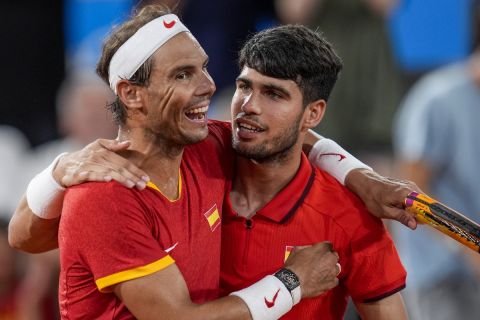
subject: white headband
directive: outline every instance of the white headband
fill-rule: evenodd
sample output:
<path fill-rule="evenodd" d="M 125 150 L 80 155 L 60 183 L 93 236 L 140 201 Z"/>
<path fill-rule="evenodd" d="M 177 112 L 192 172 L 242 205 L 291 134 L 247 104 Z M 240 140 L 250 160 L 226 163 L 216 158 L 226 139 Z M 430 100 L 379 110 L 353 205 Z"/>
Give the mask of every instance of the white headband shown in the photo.
<path fill-rule="evenodd" d="M 116 52 L 112 58 L 109 67 L 109 82 L 112 90 L 117 94 L 116 86 L 119 80 L 124 79 L 129 79 L 154 52 L 171 38 L 181 32 L 189 32 L 176 15 L 172 14 L 168 14 L 155 19 L 151 21 L 142 27 L 123 44 Z"/>

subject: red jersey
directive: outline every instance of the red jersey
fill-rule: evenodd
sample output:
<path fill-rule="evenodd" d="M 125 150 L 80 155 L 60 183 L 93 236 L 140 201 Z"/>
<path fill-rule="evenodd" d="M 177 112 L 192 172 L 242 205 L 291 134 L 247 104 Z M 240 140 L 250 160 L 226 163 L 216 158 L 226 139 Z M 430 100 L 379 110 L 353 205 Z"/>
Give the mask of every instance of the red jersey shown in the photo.
<path fill-rule="evenodd" d="M 301 165 L 294 179 L 271 201 L 262 208 L 249 220 L 237 215 L 233 210 L 228 196 L 224 204 L 221 270 L 221 289 L 223 294 L 238 290 L 252 284 L 267 275 L 278 271 L 283 265 L 293 246 L 309 245 L 323 241 L 330 241 L 339 255 L 339 261 L 342 267 L 337 287 L 315 298 L 303 300 L 282 318 L 287 319 L 343 319 L 349 294 L 356 301 L 371 302 L 393 294 L 405 287 L 406 273 L 401 263 L 393 243 L 381 220 L 370 215 L 360 200 L 329 175 L 317 169 L 312 168 L 306 157 L 302 155 Z"/>
<path fill-rule="evenodd" d="M 224 150 L 231 142 L 222 126 L 210 126 L 210 135 L 206 140 L 185 149 L 180 168 L 179 183 L 179 199 L 170 201 L 152 184 L 143 191 L 126 188 L 116 182 L 102 183 L 86 183 L 68 189 L 65 196 L 64 205 L 59 231 L 59 239 L 61 266 L 59 297 L 62 319 L 135 319 L 111 289 L 112 285 L 151 274 L 164 268 L 175 262 L 185 278 L 192 300 L 199 303 L 218 298 L 220 265 L 221 215 L 223 199 L 229 183 L 226 177 L 227 171 Z"/>

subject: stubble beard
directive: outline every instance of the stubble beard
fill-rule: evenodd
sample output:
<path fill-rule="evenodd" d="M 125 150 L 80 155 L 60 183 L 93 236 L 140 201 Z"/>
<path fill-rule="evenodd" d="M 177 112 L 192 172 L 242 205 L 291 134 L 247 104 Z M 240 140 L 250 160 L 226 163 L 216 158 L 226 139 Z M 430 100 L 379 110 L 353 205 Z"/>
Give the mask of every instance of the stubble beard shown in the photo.
<path fill-rule="evenodd" d="M 280 162 L 287 159 L 293 147 L 298 140 L 301 115 L 293 124 L 280 134 L 272 138 L 268 143 L 264 143 L 250 147 L 242 146 L 240 142 L 235 140 L 234 136 L 232 134 L 232 147 L 238 155 L 255 161 L 259 163 L 267 163 Z M 271 144 L 271 148 L 267 146 Z"/>

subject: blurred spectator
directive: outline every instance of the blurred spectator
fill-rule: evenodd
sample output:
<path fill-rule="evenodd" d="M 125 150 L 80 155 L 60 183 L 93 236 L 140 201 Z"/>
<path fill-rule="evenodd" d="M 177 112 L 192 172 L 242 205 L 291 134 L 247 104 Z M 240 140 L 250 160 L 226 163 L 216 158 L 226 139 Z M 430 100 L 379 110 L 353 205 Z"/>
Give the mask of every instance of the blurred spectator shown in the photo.
<path fill-rule="evenodd" d="M 468 60 L 445 67 L 426 75 L 413 87 L 404 100 L 397 116 L 395 126 L 395 144 L 401 173 L 405 178 L 413 180 L 424 190 L 449 206 L 467 215 L 475 221 L 480 221 L 480 198 L 477 193 L 480 188 L 480 171 L 477 160 L 480 156 L 480 127 L 477 122 L 480 117 L 480 46 Z M 397 246 L 409 274 L 405 299 L 410 309 L 412 319 L 465 319 L 478 319 L 480 312 L 480 256 L 469 251 L 452 240 L 438 234 L 426 227 L 412 233 L 405 228 L 399 228 L 397 235 Z"/>
<path fill-rule="evenodd" d="M 95 74 L 89 72 L 72 74 L 62 82 L 57 94 L 56 104 L 57 121 L 58 131 L 62 134 L 63 138 L 46 143 L 36 148 L 30 156 L 30 164 L 28 165 L 31 175 L 35 174 L 48 165 L 59 153 L 77 150 L 89 143 L 98 138 L 115 138 L 117 128 L 113 121 L 111 114 L 107 108 L 107 104 L 113 100 L 113 94 L 109 87 Z"/>
<path fill-rule="evenodd" d="M 363 0 L 359 1 L 343 0 L 276 0 L 277 13 L 282 23 L 304 23 L 321 30 L 336 49 L 344 63 L 344 68 L 329 101 L 326 116 L 327 121 L 323 121 L 317 129 L 322 134 L 336 140 L 354 152 L 369 150 L 390 150 L 391 119 L 403 93 L 403 81 L 393 61 L 385 26 L 385 19 L 396 4 L 397 0 Z"/>

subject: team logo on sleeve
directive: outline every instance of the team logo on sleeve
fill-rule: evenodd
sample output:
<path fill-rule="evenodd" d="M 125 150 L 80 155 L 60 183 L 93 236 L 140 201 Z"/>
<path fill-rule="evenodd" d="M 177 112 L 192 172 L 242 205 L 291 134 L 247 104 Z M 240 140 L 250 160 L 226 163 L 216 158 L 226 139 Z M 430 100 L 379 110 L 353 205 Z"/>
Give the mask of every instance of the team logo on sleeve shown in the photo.
<path fill-rule="evenodd" d="M 284 263 L 287 260 L 294 248 L 294 246 L 286 246 L 285 248 L 284 259 Z"/>
<path fill-rule="evenodd" d="M 204 215 L 210 227 L 212 232 L 219 226 L 221 222 L 221 218 L 217 207 L 215 203 L 208 211 L 204 213 Z"/>

